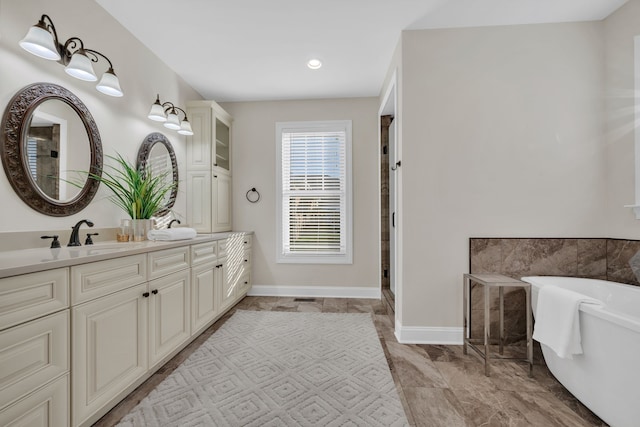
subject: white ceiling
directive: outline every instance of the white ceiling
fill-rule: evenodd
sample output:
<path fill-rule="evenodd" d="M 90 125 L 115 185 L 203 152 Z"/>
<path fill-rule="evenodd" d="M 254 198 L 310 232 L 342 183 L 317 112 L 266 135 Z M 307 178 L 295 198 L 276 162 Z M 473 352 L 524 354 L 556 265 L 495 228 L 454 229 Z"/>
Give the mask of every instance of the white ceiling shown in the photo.
<path fill-rule="evenodd" d="M 206 99 L 229 101 L 300 99 L 377 96 L 402 30 L 478 26 L 602 20 L 628 0 L 181 0 L 95 0 Z M 309 70 L 305 62 L 312 57 L 320 58 L 324 65 L 320 70 Z"/>

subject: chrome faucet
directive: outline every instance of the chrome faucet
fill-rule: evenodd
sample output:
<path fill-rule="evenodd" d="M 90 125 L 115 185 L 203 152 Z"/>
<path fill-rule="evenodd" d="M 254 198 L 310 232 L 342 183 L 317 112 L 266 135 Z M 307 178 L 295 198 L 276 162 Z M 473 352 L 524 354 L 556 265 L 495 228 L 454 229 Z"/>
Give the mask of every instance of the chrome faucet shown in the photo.
<path fill-rule="evenodd" d="M 81 246 L 80 240 L 79 237 L 79 232 L 80 226 L 84 223 L 86 223 L 89 227 L 93 227 L 94 225 L 95 224 L 91 221 L 86 219 L 83 219 L 75 224 L 72 228 L 72 231 L 69 242 L 67 246 Z"/>

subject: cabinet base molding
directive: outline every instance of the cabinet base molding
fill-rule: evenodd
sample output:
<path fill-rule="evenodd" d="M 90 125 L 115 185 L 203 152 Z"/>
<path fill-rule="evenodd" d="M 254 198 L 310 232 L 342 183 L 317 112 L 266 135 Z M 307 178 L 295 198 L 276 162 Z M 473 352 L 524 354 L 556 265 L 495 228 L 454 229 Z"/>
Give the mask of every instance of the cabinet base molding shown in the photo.
<path fill-rule="evenodd" d="M 267 296 L 290 297 L 307 297 L 330 298 L 348 298 L 377 299 L 381 299 L 381 291 L 379 287 L 375 286 L 347 287 L 321 286 L 284 286 L 262 285 L 253 285 L 247 294 L 250 296 Z"/>

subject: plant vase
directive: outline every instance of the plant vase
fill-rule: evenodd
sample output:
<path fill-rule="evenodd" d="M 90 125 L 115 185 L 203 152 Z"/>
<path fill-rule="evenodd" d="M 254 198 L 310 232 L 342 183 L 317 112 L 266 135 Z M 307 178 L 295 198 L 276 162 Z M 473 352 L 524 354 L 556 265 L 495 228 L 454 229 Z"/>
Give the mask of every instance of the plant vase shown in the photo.
<path fill-rule="evenodd" d="M 130 227 L 131 233 L 131 240 L 135 242 L 143 241 L 147 239 L 147 232 L 152 229 L 152 219 L 130 219 L 131 223 Z"/>

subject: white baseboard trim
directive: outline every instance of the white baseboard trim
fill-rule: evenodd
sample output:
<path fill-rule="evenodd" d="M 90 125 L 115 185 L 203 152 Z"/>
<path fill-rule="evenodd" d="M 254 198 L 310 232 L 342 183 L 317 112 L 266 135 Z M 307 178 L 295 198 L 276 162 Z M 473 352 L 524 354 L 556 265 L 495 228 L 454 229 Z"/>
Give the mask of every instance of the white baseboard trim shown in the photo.
<path fill-rule="evenodd" d="M 426 327 L 404 326 L 396 319 L 395 336 L 399 343 L 406 344 L 431 344 L 454 345 L 463 345 L 463 327 Z"/>
<path fill-rule="evenodd" d="M 343 287 L 321 286 L 283 286 L 261 285 L 253 285 L 247 294 L 250 296 L 268 296 L 291 297 L 307 297 L 330 298 L 352 298 L 377 299 L 381 299 L 381 290 L 377 287 Z"/>

